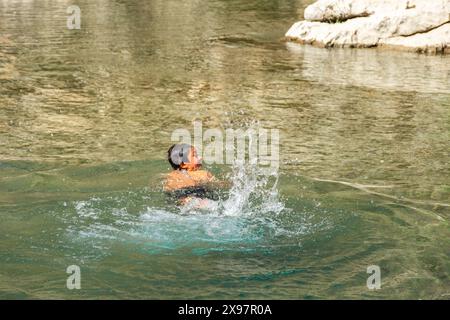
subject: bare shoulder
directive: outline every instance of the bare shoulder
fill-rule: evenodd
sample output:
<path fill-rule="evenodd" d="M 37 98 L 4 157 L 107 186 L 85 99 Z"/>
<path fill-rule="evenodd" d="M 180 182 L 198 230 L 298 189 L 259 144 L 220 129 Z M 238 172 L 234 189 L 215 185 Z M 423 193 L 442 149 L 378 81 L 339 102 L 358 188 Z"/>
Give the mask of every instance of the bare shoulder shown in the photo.
<path fill-rule="evenodd" d="M 198 170 L 194 171 L 184 171 L 186 172 L 178 171 L 173 171 L 168 174 L 164 183 L 164 191 L 172 191 L 184 188 L 193 187 L 204 185 L 208 185 L 210 183 L 215 181 L 215 178 L 211 172 L 204 170 Z"/>

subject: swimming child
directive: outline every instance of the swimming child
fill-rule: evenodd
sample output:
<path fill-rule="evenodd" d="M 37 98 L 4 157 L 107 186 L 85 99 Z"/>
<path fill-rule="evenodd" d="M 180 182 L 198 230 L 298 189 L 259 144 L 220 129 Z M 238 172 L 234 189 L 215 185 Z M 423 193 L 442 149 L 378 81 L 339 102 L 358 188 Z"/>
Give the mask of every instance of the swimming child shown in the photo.
<path fill-rule="evenodd" d="M 174 170 L 168 174 L 164 184 L 164 191 L 176 197 L 179 203 L 183 205 L 192 204 L 194 208 L 205 208 L 210 202 L 209 198 L 213 188 L 221 184 L 209 171 L 202 169 L 202 159 L 198 156 L 197 151 L 194 147 L 188 144 L 175 144 L 170 147 L 168 151 L 168 160 Z"/>

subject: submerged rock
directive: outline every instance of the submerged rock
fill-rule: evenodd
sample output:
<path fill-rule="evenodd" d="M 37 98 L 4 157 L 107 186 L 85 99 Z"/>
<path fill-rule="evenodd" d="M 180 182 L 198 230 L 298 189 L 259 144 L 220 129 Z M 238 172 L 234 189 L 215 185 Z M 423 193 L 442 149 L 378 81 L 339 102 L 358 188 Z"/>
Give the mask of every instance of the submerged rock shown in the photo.
<path fill-rule="evenodd" d="M 370 47 L 379 46 L 433 53 L 450 53 L 450 0 L 319 0 L 305 9 L 304 16 L 305 20 L 297 22 L 285 33 L 288 40 L 325 47 Z"/>

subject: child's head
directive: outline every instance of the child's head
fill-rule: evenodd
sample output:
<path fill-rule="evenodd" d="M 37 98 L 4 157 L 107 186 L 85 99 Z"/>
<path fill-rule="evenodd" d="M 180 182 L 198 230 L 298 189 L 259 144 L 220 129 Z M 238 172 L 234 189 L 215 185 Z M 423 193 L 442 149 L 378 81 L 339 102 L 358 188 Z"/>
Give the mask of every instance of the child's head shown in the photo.
<path fill-rule="evenodd" d="M 186 170 L 190 171 L 199 169 L 201 166 L 201 162 L 202 158 L 198 157 L 196 149 L 192 145 L 186 144 L 175 144 L 170 147 L 168 151 L 168 160 L 174 170 Z"/>

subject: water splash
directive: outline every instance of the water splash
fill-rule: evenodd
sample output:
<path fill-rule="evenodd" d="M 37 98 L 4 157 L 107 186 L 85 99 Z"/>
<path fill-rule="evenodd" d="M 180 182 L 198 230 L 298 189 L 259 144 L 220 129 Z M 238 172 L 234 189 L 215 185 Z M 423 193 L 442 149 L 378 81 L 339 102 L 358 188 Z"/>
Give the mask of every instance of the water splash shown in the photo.
<path fill-rule="evenodd" d="M 278 183 L 279 175 L 278 170 L 258 167 L 258 166 L 249 164 L 249 165 L 236 164 L 229 176 L 230 181 L 232 181 L 232 186 L 230 190 L 228 199 L 221 203 L 222 214 L 228 216 L 251 216 L 269 214 L 278 214 L 284 209 L 284 205 L 280 200 L 278 192 Z"/>

